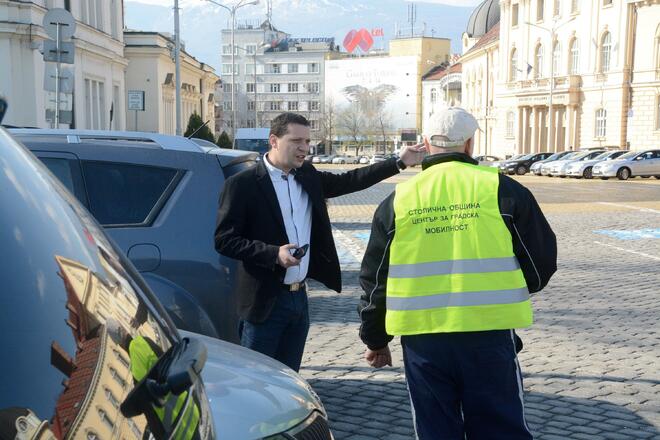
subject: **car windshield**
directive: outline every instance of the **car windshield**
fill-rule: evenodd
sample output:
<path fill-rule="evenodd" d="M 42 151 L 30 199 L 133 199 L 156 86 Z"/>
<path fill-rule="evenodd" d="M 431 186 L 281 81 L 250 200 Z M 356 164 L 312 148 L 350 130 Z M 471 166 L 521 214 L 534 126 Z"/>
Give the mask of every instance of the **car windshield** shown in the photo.
<path fill-rule="evenodd" d="M 561 153 L 555 153 L 546 159 L 546 161 L 551 161 L 555 160 L 560 157 L 561 157 Z"/>
<path fill-rule="evenodd" d="M 604 152 L 593 158 L 593 160 L 604 160 L 608 158 L 614 154 L 616 152 Z"/>
<path fill-rule="evenodd" d="M 641 153 L 637 151 L 632 151 L 618 157 L 617 160 L 623 160 L 632 158 Z"/>
<path fill-rule="evenodd" d="M 531 154 L 523 155 L 514 159 L 513 158 L 510 160 L 526 160 L 531 158 L 535 156 L 535 153 L 533 153 Z"/>

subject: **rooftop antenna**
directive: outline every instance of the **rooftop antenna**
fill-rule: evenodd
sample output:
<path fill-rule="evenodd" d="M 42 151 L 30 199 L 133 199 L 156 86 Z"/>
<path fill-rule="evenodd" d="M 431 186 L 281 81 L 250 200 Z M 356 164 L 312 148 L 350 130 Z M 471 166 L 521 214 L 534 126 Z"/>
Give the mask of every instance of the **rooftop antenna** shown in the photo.
<path fill-rule="evenodd" d="M 415 3 L 411 3 L 408 7 L 408 21 L 411 27 L 411 38 L 414 37 L 414 28 L 417 16 L 416 7 Z"/>
<path fill-rule="evenodd" d="M 272 30 L 272 0 L 267 0 L 267 18 L 268 22 Z"/>

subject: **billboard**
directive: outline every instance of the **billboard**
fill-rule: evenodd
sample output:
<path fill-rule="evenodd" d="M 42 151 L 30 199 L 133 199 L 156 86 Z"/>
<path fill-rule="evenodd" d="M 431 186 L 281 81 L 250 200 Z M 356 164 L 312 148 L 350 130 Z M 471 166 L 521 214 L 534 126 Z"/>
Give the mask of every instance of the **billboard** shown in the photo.
<path fill-rule="evenodd" d="M 326 103 L 332 103 L 335 107 L 335 113 L 339 115 L 343 112 L 352 111 L 362 120 L 363 125 L 376 128 L 380 132 L 384 127 L 388 133 L 398 133 L 403 129 L 416 128 L 418 84 L 418 60 L 415 56 L 386 57 L 369 57 L 329 60 L 325 62 Z"/>

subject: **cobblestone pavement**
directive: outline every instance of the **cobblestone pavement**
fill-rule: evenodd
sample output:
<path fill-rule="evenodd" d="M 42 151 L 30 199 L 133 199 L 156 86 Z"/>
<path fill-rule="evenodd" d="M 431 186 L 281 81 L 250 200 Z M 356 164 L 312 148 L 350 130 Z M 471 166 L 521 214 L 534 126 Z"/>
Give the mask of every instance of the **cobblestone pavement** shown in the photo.
<path fill-rule="evenodd" d="M 523 178 L 524 183 L 535 193 L 557 235 L 559 244 L 559 270 L 545 290 L 534 297 L 535 323 L 532 328 L 518 332 L 526 344 L 519 357 L 524 376 L 527 420 L 537 439 L 660 439 L 660 186 L 643 181 L 632 187 L 628 182 L 587 182 L 573 187 L 573 194 L 563 191 L 576 183 L 545 179 Z M 301 372 L 318 392 L 325 404 L 336 439 L 367 440 L 414 439 L 408 396 L 402 366 L 401 348 L 397 341 L 393 345 L 394 367 L 374 371 L 363 359 L 364 347 L 357 335 L 359 322 L 356 310 L 359 295 L 358 276 L 360 262 L 368 239 L 372 213 L 376 205 L 408 174 L 396 177 L 365 191 L 330 201 L 335 238 L 342 263 L 344 291 L 340 294 L 326 289 L 318 283 L 311 283 L 310 298 L 312 325 Z M 643 196 L 635 197 L 629 190 L 646 184 Z M 556 198 L 560 187 L 566 198 Z M 621 192 L 621 183 L 628 189 Z"/>

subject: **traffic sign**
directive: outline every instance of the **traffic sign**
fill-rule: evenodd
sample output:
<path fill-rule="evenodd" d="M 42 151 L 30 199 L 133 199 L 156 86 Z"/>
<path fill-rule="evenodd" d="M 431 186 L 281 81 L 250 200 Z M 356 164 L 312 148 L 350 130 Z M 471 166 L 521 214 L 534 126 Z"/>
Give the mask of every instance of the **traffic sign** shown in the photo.
<path fill-rule="evenodd" d="M 57 40 L 58 36 L 58 26 L 59 28 L 59 38 L 62 40 L 68 40 L 74 35 L 76 28 L 76 21 L 70 12 L 65 9 L 59 8 L 53 8 L 48 11 L 44 17 L 43 24 L 44 29 L 51 38 Z"/>
<path fill-rule="evenodd" d="M 128 93 L 128 110 L 145 111 L 145 91 L 129 90 Z"/>
<path fill-rule="evenodd" d="M 60 93 L 73 93 L 74 87 L 74 77 L 73 70 L 69 68 L 64 67 L 60 68 L 59 76 L 60 80 L 59 89 Z M 51 92 L 56 92 L 56 78 L 57 80 L 56 66 L 48 63 L 46 66 L 44 78 L 44 90 Z"/>
<path fill-rule="evenodd" d="M 63 64 L 74 64 L 75 47 L 73 42 L 60 42 L 59 58 L 59 62 Z M 50 40 L 44 40 L 43 53 L 44 61 L 49 62 L 58 62 L 57 53 L 57 45 L 56 41 Z"/>

